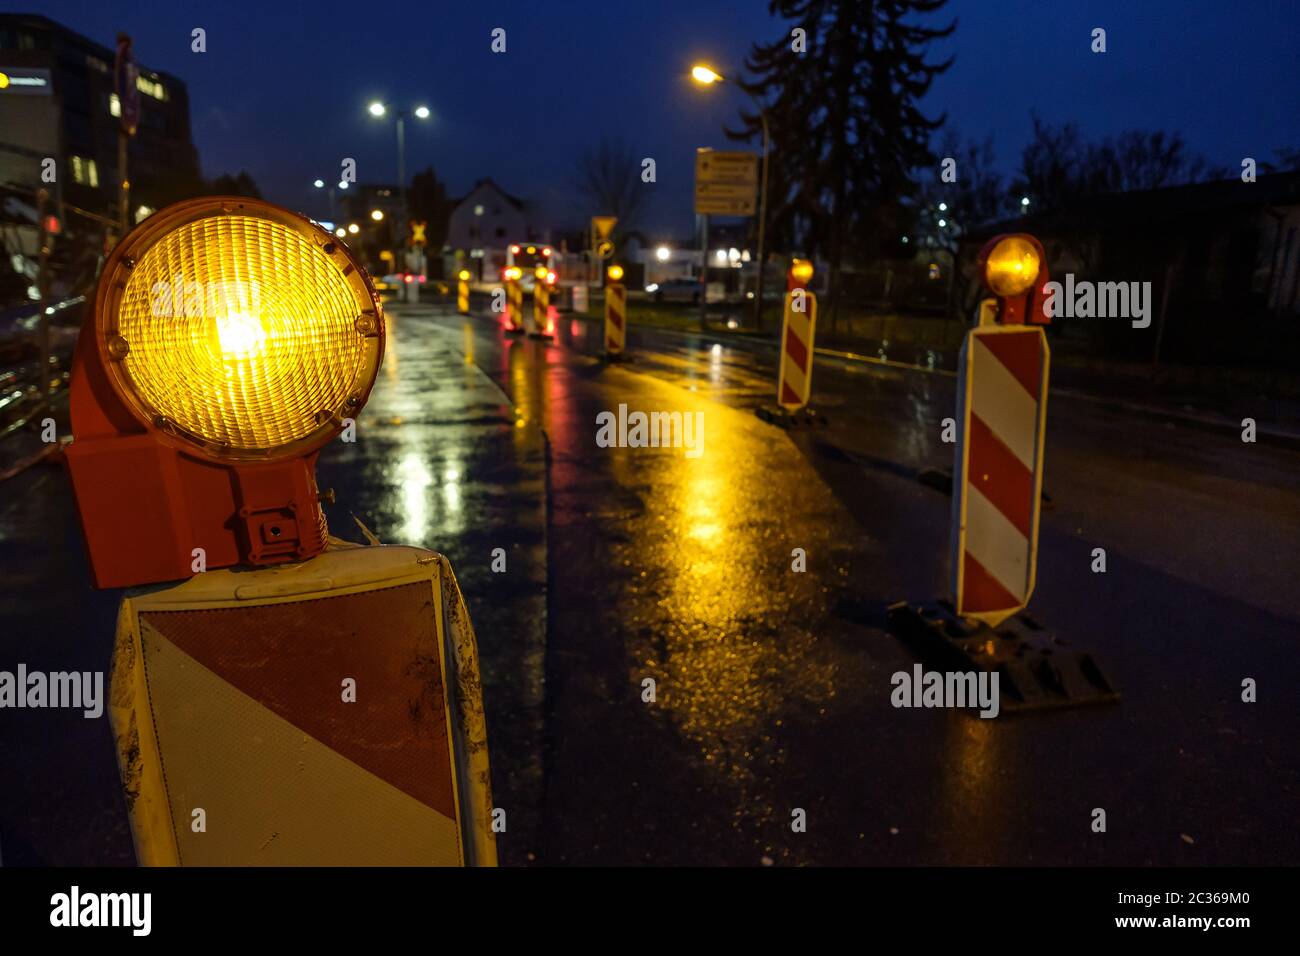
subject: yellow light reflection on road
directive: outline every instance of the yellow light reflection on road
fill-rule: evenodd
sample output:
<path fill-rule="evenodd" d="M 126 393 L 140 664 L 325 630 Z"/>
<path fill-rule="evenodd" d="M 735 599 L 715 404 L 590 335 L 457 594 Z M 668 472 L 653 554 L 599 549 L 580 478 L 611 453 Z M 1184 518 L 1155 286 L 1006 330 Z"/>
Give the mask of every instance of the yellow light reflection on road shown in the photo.
<path fill-rule="evenodd" d="M 433 477 L 420 452 L 413 450 L 404 453 L 400 459 L 396 472 L 400 488 L 400 496 L 405 516 L 401 526 L 400 536 L 403 543 L 418 545 L 428 540 L 430 531 L 428 490 L 433 483 Z"/>

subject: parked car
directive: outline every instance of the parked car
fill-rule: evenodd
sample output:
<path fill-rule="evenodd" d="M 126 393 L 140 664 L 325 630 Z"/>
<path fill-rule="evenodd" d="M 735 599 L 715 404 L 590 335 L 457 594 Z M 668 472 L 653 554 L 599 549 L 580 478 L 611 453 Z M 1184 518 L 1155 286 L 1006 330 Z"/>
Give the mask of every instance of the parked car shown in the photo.
<path fill-rule="evenodd" d="M 695 303 L 699 302 L 701 289 L 699 280 L 684 278 L 665 279 L 662 283 L 652 283 L 646 287 L 646 292 L 656 302 L 674 301 Z"/>

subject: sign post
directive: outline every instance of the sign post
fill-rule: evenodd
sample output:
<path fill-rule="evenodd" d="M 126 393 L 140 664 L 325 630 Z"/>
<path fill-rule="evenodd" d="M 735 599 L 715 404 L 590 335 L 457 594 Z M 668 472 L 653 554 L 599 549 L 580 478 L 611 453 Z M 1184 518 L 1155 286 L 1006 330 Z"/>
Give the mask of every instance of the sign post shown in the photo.
<path fill-rule="evenodd" d="M 695 213 L 702 217 L 701 259 L 700 324 L 703 329 L 707 326 L 708 247 L 709 215 L 740 216 L 752 216 L 756 213 L 755 200 L 758 182 L 758 155 L 749 152 L 719 151 L 708 148 L 699 148 L 696 153 L 695 174 Z"/>
<path fill-rule="evenodd" d="M 788 290 L 785 296 L 777 386 L 777 404 L 775 408 L 761 406 L 755 411 L 762 419 L 784 427 L 802 424 L 826 423 L 825 417 L 809 408 L 813 367 L 817 300 L 814 293 L 806 288 L 813 275 L 813 266 L 810 260 L 795 259 L 788 274 Z"/>
<path fill-rule="evenodd" d="M 627 312 L 626 307 L 626 286 L 621 283 L 624 273 L 622 266 L 616 264 L 608 267 L 605 291 L 605 343 L 604 358 L 608 361 L 622 361 L 625 357 L 624 352 L 626 337 Z"/>
<path fill-rule="evenodd" d="M 138 86 L 138 68 L 134 57 L 131 37 L 125 33 L 118 33 L 114 73 L 114 84 L 119 106 L 118 164 L 119 184 L 119 234 L 124 236 L 130 227 L 129 206 L 128 143 L 138 128 L 140 117 L 140 98 Z"/>
<path fill-rule="evenodd" d="M 553 333 L 549 318 L 550 301 L 549 270 L 545 265 L 537 265 L 534 274 L 535 279 L 533 297 L 533 329 L 530 333 L 532 337 L 543 338 L 553 338 Z"/>
<path fill-rule="evenodd" d="M 997 236 L 983 248 L 978 261 L 985 285 L 996 296 L 980 302 L 978 324 L 968 332 L 960 352 L 953 483 L 951 555 L 952 601 L 913 606 L 903 601 L 889 607 L 889 622 L 919 649 L 950 669 L 955 661 L 970 670 L 993 672 L 1000 678 L 1001 708 L 1010 711 L 1118 701 L 1119 695 L 1090 654 L 1069 648 L 1040 624 L 1021 617 L 1035 587 L 1050 352 L 1042 327 L 1049 322 L 1043 307 L 1048 274 L 1043 246 L 1032 235 Z"/>
<path fill-rule="evenodd" d="M 469 283 L 471 276 L 470 272 L 466 269 L 462 269 L 458 272 L 457 279 L 457 309 L 458 313 L 468 315 L 470 310 L 470 300 Z"/>
<path fill-rule="evenodd" d="M 593 284 L 599 284 L 600 268 L 599 262 L 610 258 L 614 254 L 615 246 L 611 238 L 612 231 L 618 221 L 617 217 L 611 216 L 592 216 L 590 230 L 590 243 L 589 247 L 592 253 L 589 265 L 589 281 Z"/>

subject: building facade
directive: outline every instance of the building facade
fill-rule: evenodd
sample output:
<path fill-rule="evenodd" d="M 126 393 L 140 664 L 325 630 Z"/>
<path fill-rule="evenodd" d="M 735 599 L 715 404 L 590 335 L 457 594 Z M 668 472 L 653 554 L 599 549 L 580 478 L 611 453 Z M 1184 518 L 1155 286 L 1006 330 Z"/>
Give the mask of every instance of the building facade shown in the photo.
<path fill-rule="evenodd" d="M 28 14 L 0 14 L 0 183 L 25 193 L 49 185 L 58 201 L 114 218 L 117 206 L 120 102 L 114 88 L 115 48 L 94 42 L 43 16 Z M 149 209 L 192 193 L 199 174 L 197 155 L 192 142 L 188 96 L 185 85 L 173 76 L 140 66 L 137 82 L 140 104 L 139 128 L 129 142 L 128 175 L 132 185 L 131 216 L 139 220 Z M 51 157 L 55 162 L 55 183 L 42 182 L 43 162 Z"/>
<path fill-rule="evenodd" d="M 550 242 L 549 230 L 538 230 L 530 220 L 528 207 L 524 201 L 507 193 L 488 177 L 478 181 L 468 194 L 457 203 L 450 216 L 445 251 L 456 269 L 468 268 L 476 279 L 485 281 L 497 279 L 506 264 L 506 253 L 511 243 L 534 241 Z"/>

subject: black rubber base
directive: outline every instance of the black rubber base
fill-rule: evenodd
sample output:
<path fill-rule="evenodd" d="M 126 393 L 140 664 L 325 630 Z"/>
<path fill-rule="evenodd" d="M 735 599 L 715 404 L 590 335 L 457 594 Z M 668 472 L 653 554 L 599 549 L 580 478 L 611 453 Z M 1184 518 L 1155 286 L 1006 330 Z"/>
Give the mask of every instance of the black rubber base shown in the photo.
<path fill-rule="evenodd" d="M 792 412 L 781 406 L 761 406 L 755 409 L 756 415 L 765 421 L 783 428 L 804 427 L 828 424 L 828 420 L 825 416 L 813 409 L 806 406 Z"/>
<path fill-rule="evenodd" d="M 916 606 L 900 601 L 887 609 L 890 628 L 925 662 L 944 670 L 998 672 L 1002 711 L 1019 712 L 1118 702 L 1121 696 L 1090 654 L 1073 648 L 1024 611 L 1008 619 L 996 628 L 957 616 L 949 603 L 942 601 Z"/>

